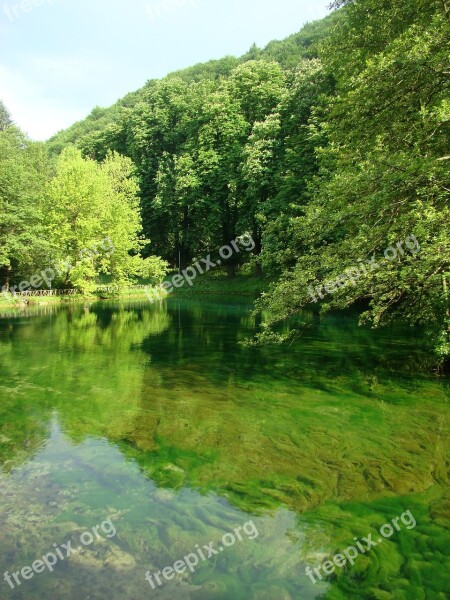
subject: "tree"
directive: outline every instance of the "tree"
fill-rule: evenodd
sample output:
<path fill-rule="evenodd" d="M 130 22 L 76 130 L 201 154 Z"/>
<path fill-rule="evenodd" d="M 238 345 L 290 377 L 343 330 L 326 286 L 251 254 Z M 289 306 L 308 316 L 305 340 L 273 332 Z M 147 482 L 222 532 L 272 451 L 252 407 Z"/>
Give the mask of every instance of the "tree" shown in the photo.
<path fill-rule="evenodd" d="M 285 77 L 280 65 L 275 62 L 268 62 L 264 60 L 253 60 L 245 63 L 236 68 L 231 74 L 229 81 L 229 91 L 239 104 L 244 117 L 251 127 L 256 121 L 263 121 L 278 105 L 282 97 L 285 86 Z"/>
<path fill-rule="evenodd" d="M 11 125 L 0 131 L 0 271 L 2 283 L 8 289 L 11 283 L 19 282 L 19 277 L 29 276 L 40 265 L 45 264 L 49 254 L 49 244 L 44 232 L 46 217 L 43 203 L 45 186 L 50 176 L 50 170 L 44 146 L 38 143 L 31 142 L 15 127 Z"/>
<path fill-rule="evenodd" d="M 267 116 L 264 121 L 255 123 L 247 144 L 244 149 L 243 179 L 247 187 L 245 197 L 244 211 L 248 217 L 255 244 L 254 253 L 256 257 L 255 268 L 255 275 L 262 276 L 262 265 L 260 259 L 262 248 L 262 231 L 267 222 L 267 205 L 270 199 L 275 193 L 275 178 L 280 141 L 280 116 L 277 112 Z"/>
<path fill-rule="evenodd" d="M 321 168 L 312 190 L 313 200 L 296 224 L 297 238 L 307 250 L 261 305 L 274 311 L 261 338 L 273 338 L 273 327 L 280 319 L 296 312 L 311 301 L 310 288 L 327 281 L 335 281 L 347 269 L 414 235 L 420 246 L 420 253 L 399 255 L 397 259 L 365 274 L 356 285 L 340 285 L 330 293 L 325 293 L 324 309 L 346 307 L 361 299 L 369 303 L 363 317 L 377 326 L 397 319 L 426 326 L 437 353 L 443 358 L 449 354 L 448 317 L 449 222 L 447 146 L 449 115 L 446 51 L 449 42 L 448 11 L 441 2 L 421 3 L 413 8 L 407 2 L 387 3 L 378 12 L 372 0 L 362 0 L 346 8 L 350 18 L 337 32 L 324 53 L 325 66 L 338 76 L 337 96 L 329 101 L 326 123 L 314 118 L 310 122 L 311 135 L 323 139 L 323 131 L 329 143 L 318 150 Z M 374 45 L 366 43 L 373 33 Z"/>
<path fill-rule="evenodd" d="M 243 150 L 249 131 L 249 126 L 242 114 L 239 103 L 232 94 L 227 81 L 223 81 L 217 90 L 204 97 L 196 139 L 192 138 L 194 146 L 190 151 L 195 154 L 196 173 L 199 181 L 197 209 L 202 216 L 205 229 L 202 237 L 204 241 L 203 250 L 215 250 L 222 245 L 227 245 L 243 232 L 238 229 L 242 217 L 243 199 L 242 164 L 244 159 Z M 238 255 L 233 255 L 227 262 L 228 275 L 234 276 L 239 260 Z"/>
<path fill-rule="evenodd" d="M 333 83 L 331 78 L 326 74 L 322 63 L 318 59 L 301 61 L 287 77 L 287 92 L 279 107 L 279 117 L 280 125 L 278 146 L 272 182 L 273 192 L 264 209 L 263 250 L 262 260 L 266 270 L 276 275 L 285 268 L 294 266 L 297 257 L 304 250 L 296 235 L 296 219 L 304 214 L 305 208 L 310 199 L 309 186 L 313 177 L 318 173 L 319 163 L 315 150 L 318 144 L 326 145 L 326 134 L 322 132 L 322 138 L 311 135 L 310 124 L 312 118 L 317 119 L 326 112 L 327 98 L 333 94 Z"/>
<path fill-rule="evenodd" d="M 188 259 L 181 246 L 181 236 L 173 228 L 179 217 L 176 200 L 172 196 L 168 185 L 170 177 L 170 164 L 175 164 L 175 158 L 181 151 L 186 139 L 186 116 L 188 109 L 188 85 L 180 79 L 176 77 L 159 82 L 146 92 L 145 102 L 140 103 L 133 112 L 128 125 L 128 142 L 129 154 L 137 166 L 140 188 L 142 218 L 145 235 L 152 239 L 151 251 L 168 259 L 174 264 L 178 262 L 178 257 L 181 251 L 184 264 Z M 169 204 L 161 203 L 161 199 L 167 191 Z"/>
<path fill-rule="evenodd" d="M 130 159 L 114 154 L 109 154 L 104 162 L 100 164 L 90 159 L 84 159 L 78 150 L 70 148 L 63 152 L 57 163 L 55 176 L 47 186 L 46 205 L 49 222 L 47 229 L 48 237 L 51 241 L 55 262 L 69 264 L 60 283 L 66 287 L 73 286 L 84 291 L 92 291 L 96 287 L 99 274 L 111 274 L 114 282 L 121 286 L 133 281 L 139 276 L 151 276 L 150 263 L 159 273 L 164 272 L 164 262 L 144 261 L 139 253 L 147 242 L 141 235 L 142 226 L 139 213 L 138 186 L 133 175 L 133 167 Z"/>
<path fill-rule="evenodd" d="M 13 122 L 10 115 L 3 102 L 0 99 L 0 132 L 4 131 L 9 127 L 13 125 Z"/>

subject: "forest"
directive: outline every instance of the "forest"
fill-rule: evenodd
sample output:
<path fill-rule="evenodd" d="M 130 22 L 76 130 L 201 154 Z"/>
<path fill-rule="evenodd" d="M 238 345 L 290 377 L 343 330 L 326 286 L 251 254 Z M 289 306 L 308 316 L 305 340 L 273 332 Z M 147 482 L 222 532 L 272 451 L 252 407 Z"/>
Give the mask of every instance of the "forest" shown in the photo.
<path fill-rule="evenodd" d="M 44 143 L 32 142 L 14 124 L 14 107 L 0 104 L 0 284 L 4 292 L 51 264 L 71 260 L 69 269 L 61 269 L 54 285 L 92 293 L 103 274 L 122 287 L 140 278 L 160 282 L 171 269 L 182 269 L 244 234 L 250 234 L 256 244 L 252 253 L 235 254 L 224 267 L 231 279 L 245 271 L 274 281 L 257 302 L 255 310 L 267 313 L 255 343 L 280 342 L 298 334 L 297 328 L 287 331 L 279 325 L 314 302 L 324 312 L 358 306 L 361 320 L 377 327 L 396 321 L 424 329 L 437 363 L 443 365 L 450 357 L 449 259 L 450 255 L 449 157 L 449 76 L 450 8 L 446 0 L 362 0 L 335 2 L 329 17 L 306 25 L 299 33 L 261 49 L 254 45 L 244 56 L 212 61 L 149 82 L 108 109 L 96 107 L 88 117 Z M 82 250 L 110 237 L 116 250 L 112 253 L 85 254 Z"/>

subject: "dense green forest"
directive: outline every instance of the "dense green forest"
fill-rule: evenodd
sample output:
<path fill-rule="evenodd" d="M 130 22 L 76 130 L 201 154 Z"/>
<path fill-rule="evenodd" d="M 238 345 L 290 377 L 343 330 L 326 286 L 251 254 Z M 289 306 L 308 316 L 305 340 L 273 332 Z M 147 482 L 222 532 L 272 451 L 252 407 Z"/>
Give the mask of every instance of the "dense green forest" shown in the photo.
<path fill-rule="evenodd" d="M 279 323 L 311 303 L 319 303 L 323 311 L 361 305 L 361 318 L 379 326 L 397 320 L 425 328 L 440 362 L 450 355 L 448 278 L 450 249 L 449 172 L 449 6 L 445 0 L 363 0 L 335 3 L 333 12 L 324 20 L 306 25 L 299 33 L 261 49 L 253 46 L 245 56 L 212 61 L 150 82 L 109 109 L 95 108 L 89 117 L 42 144 L 31 142 L 16 129 L 4 107 L 0 112 L 0 274 L 7 288 L 49 264 L 71 258 L 70 269 L 62 270 L 56 284 L 90 290 L 103 272 L 121 284 L 142 276 L 161 280 L 169 266 L 184 268 L 245 233 L 251 233 L 256 246 L 246 268 L 279 280 L 257 303 L 268 315 L 257 341 L 279 341 L 297 333 L 280 334 Z M 106 238 L 113 240 L 115 252 L 83 256 L 83 250 Z M 231 257 L 226 266 L 231 277 L 240 271 L 246 252 Z"/>

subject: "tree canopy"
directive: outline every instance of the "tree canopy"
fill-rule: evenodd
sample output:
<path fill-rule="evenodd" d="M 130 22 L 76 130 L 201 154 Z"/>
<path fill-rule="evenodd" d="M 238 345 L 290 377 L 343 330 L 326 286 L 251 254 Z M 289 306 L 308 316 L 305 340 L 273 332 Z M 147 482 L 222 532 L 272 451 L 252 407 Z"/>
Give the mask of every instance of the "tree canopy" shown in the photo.
<path fill-rule="evenodd" d="M 80 151 L 72 147 L 65 149 L 54 164 L 50 161 L 44 144 L 31 142 L 13 125 L 0 132 L 0 273 L 3 291 L 18 287 L 20 292 L 37 287 L 48 286 L 68 288 L 74 287 L 84 292 L 92 291 L 98 286 L 101 275 L 108 275 L 114 283 L 120 287 L 144 277 L 160 281 L 166 273 L 166 263 L 155 257 L 142 258 L 141 252 L 148 242 L 143 236 L 134 166 L 130 159 L 110 152 L 101 163 L 82 156 Z M 38 275 L 48 270 L 48 275 L 44 279 Z"/>

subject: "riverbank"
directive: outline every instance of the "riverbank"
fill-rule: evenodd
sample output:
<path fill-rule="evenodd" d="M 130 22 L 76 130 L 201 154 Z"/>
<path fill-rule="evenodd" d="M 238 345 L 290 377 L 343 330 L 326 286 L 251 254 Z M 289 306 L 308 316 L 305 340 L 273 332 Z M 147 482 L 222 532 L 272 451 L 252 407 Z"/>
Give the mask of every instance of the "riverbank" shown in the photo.
<path fill-rule="evenodd" d="M 172 296 L 193 296 L 199 294 L 218 294 L 251 296 L 256 297 L 268 289 L 273 280 L 266 278 L 259 278 L 251 276 L 237 276 L 231 279 L 225 274 L 206 275 L 197 279 L 192 287 L 186 284 L 182 287 L 174 290 Z M 99 291 L 93 294 L 79 294 L 43 296 L 32 295 L 9 298 L 4 295 L 0 294 L 0 316 L 5 313 L 12 312 L 31 306 L 63 305 L 95 301 L 129 299 L 148 299 L 148 291 L 144 288 L 135 288 L 116 292 L 106 291 Z"/>
<path fill-rule="evenodd" d="M 146 295 L 144 290 L 139 289 L 112 293 L 107 292 L 103 293 L 89 294 L 76 294 L 56 296 L 35 296 L 17 297 L 14 299 L 8 299 L 4 296 L 0 294 L 0 314 L 8 311 L 12 312 L 27 307 L 38 306 L 49 306 L 73 304 L 77 304 L 85 302 L 93 302 L 105 300 L 109 300 L 127 298 L 141 298 L 145 299 Z"/>
<path fill-rule="evenodd" d="M 247 295 L 257 296 L 268 290 L 271 283 L 277 280 L 273 278 L 269 278 L 257 277 L 249 275 L 238 275 L 232 278 L 223 273 L 210 273 L 196 279 L 191 287 L 186 283 L 180 288 L 174 290 L 173 295 L 181 295 L 212 294 Z"/>

